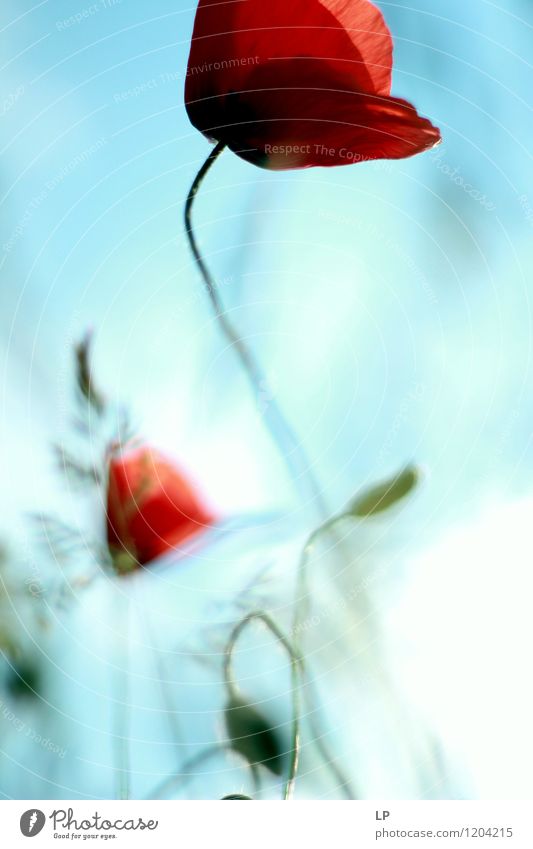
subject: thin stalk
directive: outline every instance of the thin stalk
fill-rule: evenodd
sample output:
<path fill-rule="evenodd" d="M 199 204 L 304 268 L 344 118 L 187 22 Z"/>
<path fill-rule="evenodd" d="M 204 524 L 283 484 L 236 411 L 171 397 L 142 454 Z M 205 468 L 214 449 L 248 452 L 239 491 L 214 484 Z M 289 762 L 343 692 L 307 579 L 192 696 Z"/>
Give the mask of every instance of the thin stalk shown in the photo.
<path fill-rule="evenodd" d="M 308 719 L 311 731 L 313 735 L 313 741 L 321 755 L 326 766 L 341 789 L 346 799 L 351 800 L 357 799 L 356 791 L 348 777 L 338 765 L 332 756 L 328 746 L 323 737 L 323 733 L 321 729 L 318 725 L 313 713 L 315 708 L 314 703 L 318 700 L 315 695 L 306 694 L 305 697 L 309 705 L 309 715 Z M 312 681 L 309 675 L 307 675 L 307 688 L 311 687 Z"/>
<path fill-rule="evenodd" d="M 327 507 L 307 454 L 291 425 L 274 397 L 270 397 L 266 410 L 260 403 L 261 396 L 268 384 L 263 371 L 242 337 L 230 321 L 222 303 L 216 282 L 210 272 L 200 252 L 192 225 L 192 208 L 199 189 L 206 175 L 225 147 L 224 142 L 219 142 L 213 149 L 196 175 L 186 200 L 184 212 L 185 229 L 192 253 L 205 285 L 205 289 L 220 329 L 224 337 L 237 356 L 253 392 L 255 402 L 273 441 L 276 445 L 294 483 L 302 487 L 306 495 L 313 503 L 322 520 L 327 514 Z"/>
<path fill-rule="evenodd" d="M 302 550 L 296 575 L 296 584 L 294 592 L 292 631 L 291 635 L 293 648 L 297 656 L 301 656 L 300 625 L 309 606 L 308 573 L 309 560 L 314 550 L 316 541 L 325 533 L 333 533 L 336 529 L 337 524 L 347 516 L 344 512 L 324 522 L 310 534 Z M 300 743 L 301 681 L 298 668 L 292 680 L 293 696 L 293 718 L 291 748 L 292 755 L 287 782 L 285 786 L 285 799 L 290 799 L 294 788 L 298 767 Z M 318 734 L 317 739 L 317 745 L 326 764 L 343 788 L 348 798 L 355 798 L 348 778 L 330 757 L 326 744 Z"/>
<path fill-rule="evenodd" d="M 251 621 L 260 621 L 268 628 L 285 650 L 290 658 L 291 666 L 298 666 L 302 661 L 300 657 L 296 654 L 292 645 L 274 620 L 265 611 L 253 611 L 240 620 L 234 627 L 231 633 L 226 646 L 224 660 L 224 677 L 226 687 L 230 696 L 235 696 L 239 689 L 236 680 L 233 665 L 233 655 L 236 643 L 242 632 L 248 625 Z"/>
<path fill-rule="evenodd" d="M 300 715 L 301 711 L 299 681 L 300 669 L 303 665 L 303 660 L 273 619 L 266 613 L 262 611 L 253 611 L 237 623 L 231 634 L 226 647 L 224 662 L 224 675 L 226 687 L 230 698 L 238 693 L 238 688 L 233 667 L 233 654 L 236 643 L 240 635 L 251 621 L 261 621 L 271 632 L 284 648 L 290 658 L 291 670 L 292 705 L 290 760 L 287 778 L 283 788 L 282 799 L 287 800 L 292 798 L 299 760 L 300 750 Z"/>
<path fill-rule="evenodd" d="M 149 798 L 154 800 L 160 798 L 161 794 L 176 786 L 178 787 L 184 783 L 186 784 L 190 779 L 195 777 L 197 773 L 192 771 L 216 755 L 223 751 L 225 747 L 217 744 L 209 747 L 186 761 L 182 766 L 179 773 L 174 774 L 168 777 L 151 793 Z"/>
<path fill-rule="evenodd" d="M 198 774 L 194 770 L 201 765 L 222 752 L 231 748 L 224 744 L 215 744 L 205 749 L 189 759 L 182 765 L 180 772 L 172 775 L 163 780 L 150 795 L 151 800 L 160 799 L 162 794 L 175 787 L 178 788 L 187 783 Z M 255 784 L 256 779 L 252 768 L 250 768 L 253 783 Z M 232 753 L 238 755 L 237 751 Z"/>
<path fill-rule="evenodd" d="M 196 175 L 186 200 L 184 212 L 185 229 L 193 256 L 204 283 L 214 314 L 224 338 L 235 351 L 253 392 L 256 405 L 267 384 L 262 370 L 252 353 L 227 316 L 216 284 L 200 252 L 192 226 L 192 211 L 195 198 L 205 177 L 226 146 L 220 141 L 212 150 Z M 320 486 L 314 475 L 310 461 L 300 441 L 276 400 L 272 397 L 266 409 L 259 408 L 271 437 L 280 453 L 294 483 L 304 482 L 306 494 L 314 504 L 322 522 L 321 526 L 308 540 L 309 547 L 318 533 L 333 527 L 338 517 L 327 520 L 328 511 Z M 256 613 L 244 618 L 236 627 L 230 639 L 231 645 L 225 655 L 225 673 L 228 690 L 233 693 L 236 687 L 232 667 L 232 656 L 234 644 L 241 631 L 251 619 L 261 619 L 282 643 L 291 657 L 291 679 L 293 699 L 291 743 L 291 757 L 288 776 L 284 789 L 284 799 L 292 797 L 299 762 L 301 697 L 300 662 L 299 654 L 281 633 L 274 622 L 266 614 Z M 293 633 L 297 634 L 302 609 L 299 600 L 306 596 L 306 556 L 298 571 L 293 622 Z"/>
<path fill-rule="evenodd" d="M 301 744 L 300 735 L 301 695 L 300 671 L 297 665 L 292 664 L 291 667 L 292 709 L 292 726 L 290 752 L 291 752 L 287 779 L 284 786 L 283 795 L 283 799 L 287 801 L 292 799 L 299 765 Z"/>
<path fill-rule="evenodd" d="M 303 547 L 298 566 L 297 571 L 293 609 L 293 613 L 292 632 L 293 642 L 296 642 L 299 635 L 299 624 L 309 604 L 308 571 L 308 562 L 313 552 L 316 541 L 324 534 L 329 531 L 336 544 L 343 543 L 338 538 L 336 532 L 336 525 L 342 520 L 346 518 L 346 514 L 342 513 L 329 518 L 319 526 L 312 531 Z"/>

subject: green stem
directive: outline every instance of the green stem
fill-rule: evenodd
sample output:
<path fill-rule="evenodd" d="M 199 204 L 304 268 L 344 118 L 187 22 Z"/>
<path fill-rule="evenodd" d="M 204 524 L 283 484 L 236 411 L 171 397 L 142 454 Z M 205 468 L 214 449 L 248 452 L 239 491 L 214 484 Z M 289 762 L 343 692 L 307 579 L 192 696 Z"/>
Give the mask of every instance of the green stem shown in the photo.
<path fill-rule="evenodd" d="M 300 730 L 301 720 L 301 676 L 304 671 L 304 666 L 299 637 L 301 620 L 308 604 L 309 596 L 307 585 L 308 562 L 318 538 L 328 531 L 334 531 L 337 524 L 347 516 L 343 513 L 330 518 L 312 532 L 303 548 L 298 566 L 293 607 L 292 644 L 270 616 L 262 611 L 252 612 L 239 621 L 232 631 L 225 651 L 224 668 L 224 676 L 229 695 L 234 696 L 238 690 L 233 668 L 233 651 L 238 638 L 247 625 L 254 620 L 262 621 L 274 635 L 287 651 L 291 661 L 292 715 L 291 728 L 290 759 L 287 778 L 283 790 L 283 800 L 289 800 L 293 797 L 301 750 Z M 324 741 L 317 734 L 317 745 L 329 769 L 342 787 L 347 798 L 355 798 L 350 782 L 331 757 Z"/>
<path fill-rule="evenodd" d="M 338 539 L 335 533 L 336 525 L 348 516 L 344 512 L 330 518 L 324 522 L 310 534 L 302 550 L 297 571 L 293 609 L 292 631 L 291 635 L 293 647 L 298 656 L 302 654 L 300 635 L 301 623 L 308 611 L 309 603 L 308 574 L 308 565 L 317 540 L 325 533 L 332 532 L 337 544 Z M 341 786 L 346 796 L 351 799 L 355 798 L 354 792 L 348 779 L 330 756 L 325 742 L 314 731 L 318 747 L 328 767 Z M 298 675 L 293 682 L 293 711 L 300 711 L 300 698 L 301 682 Z M 296 778 L 298 763 L 298 757 L 292 759 L 289 781 L 293 787 Z M 292 744 L 294 753 L 296 744 L 296 735 L 300 733 L 298 726 L 293 727 L 293 735 Z"/>
<path fill-rule="evenodd" d="M 325 533 L 329 531 L 334 532 L 337 524 L 347 516 L 343 513 L 334 516 L 328 519 L 312 531 L 303 547 L 298 566 L 297 571 L 293 609 L 293 615 L 292 632 L 293 642 L 297 641 L 299 634 L 299 624 L 309 604 L 308 574 L 308 562 L 313 552 L 316 541 Z M 335 544 L 339 543 L 338 536 L 334 534 Z"/>
<path fill-rule="evenodd" d="M 209 747 L 186 761 L 182 766 L 179 773 L 171 775 L 160 784 L 150 796 L 150 799 L 159 799 L 163 793 L 174 787 L 178 787 L 195 777 L 197 773 L 192 771 L 219 753 L 227 747 L 218 744 Z"/>
<path fill-rule="evenodd" d="M 261 396 L 268 386 L 264 373 L 242 337 L 230 322 L 221 300 L 216 282 L 210 272 L 200 252 L 192 226 L 192 208 L 199 189 L 206 175 L 226 146 L 220 141 L 212 150 L 195 177 L 185 203 L 184 216 L 185 230 L 196 264 L 204 282 L 206 291 L 221 332 L 237 356 L 254 394 L 255 403 L 259 405 Z M 288 470 L 292 480 L 306 491 L 306 495 L 312 502 L 322 520 L 327 514 L 327 507 L 319 484 L 313 472 L 309 458 L 299 439 L 270 391 L 267 407 L 259 406 L 259 412 L 264 418 L 265 424 Z"/>
<path fill-rule="evenodd" d="M 350 800 L 354 800 L 358 798 L 349 778 L 337 764 L 335 760 L 332 756 L 327 744 L 323 738 L 323 733 L 316 721 L 314 716 L 315 704 L 318 700 L 315 694 L 306 696 L 309 704 L 309 713 L 308 720 L 313 737 L 313 741 L 320 753 L 327 767 L 343 793 L 346 799 Z M 307 689 L 312 685 L 312 679 L 307 674 Z"/>
<path fill-rule="evenodd" d="M 166 778 L 158 785 L 149 798 L 152 800 L 160 799 L 161 795 L 174 787 L 179 788 L 198 775 L 193 770 L 212 758 L 227 750 L 240 757 L 243 757 L 233 750 L 227 744 L 215 744 L 205 749 L 189 759 L 182 765 L 180 772 L 172 775 Z M 257 777 L 253 765 L 245 763 L 250 772 L 254 788 L 257 788 Z"/>
<path fill-rule="evenodd" d="M 291 667 L 292 708 L 291 751 L 287 778 L 283 788 L 282 799 L 287 800 L 292 798 L 299 760 L 300 750 L 300 711 L 301 713 L 299 683 L 300 669 L 303 665 L 303 660 L 294 648 L 273 619 L 263 611 L 253 611 L 237 623 L 231 634 L 225 651 L 224 668 L 224 675 L 226 687 L 230 698 L 237 695 L 238 689 L 233 667 L 233 654 L 236 643 L 240 635 L 251 621 L 261 621 L 271 632 L 283 647 L 289 656 Z"/>
<path fill-rule="evenodd" d="M 291 665 L 292 708 L 292 725 L 290 751 L 291 752 L 287 779 L 284 786 L 283 795 L 283 799 L 288 801 L 293 797 L 300 756 L 301 743 L 300 736 L 300 720 L 301 710 L 300 671 L 296 665 Z"/>
<path fill-rule="evenodd" d="M 291 666 L 297 666 L 302 662 L 301 658 L 297 656 L 292 645 L 274 620 L 265 611 L 253 611 L 240 620 L 234 627 L 231 633 L 225 650 L 224 665 L 224 677 L 226 687 L 230 696 L 234 696 L 239 690 L 234 673 L 233 662 L 233 655 L 236 643 L 242 632 L 248 625 L 251 621 L 261 621 L 271 632 L 286 651 L 291 661 Z"/>
<path fill-rule="evenodd" d="M 257 403 L 267 384 L 262 370 L 244 341 L 227 317 L 217 286 L 200 252 L 192 226 L 192 210 L 195 199 L 205 177 L 224 149 L 225 143 L 219 142 L 213 149 L 196 175 L 186 200 L 184 213 L 185 229 L 194 258 L 202 278 L 216 319 L 223 335 L 228 343 L 235 351 L 254 394 Z M 273 397 L 265 410 L 261 409 L 267 428 L 287 467 L 292 480 L 296 482 L 304 481 L 306 492 L 314 504 L 322 520 L 321 527 L 310 536 L 306 548 L 311 547 L 317 534 L 334 525 L 338 518 L 324 520 L 328 513 L 327 506 L 305 450 L 276 401 Z M 261 619 L 284 646 L 291 659 L 291 678 L 293 698 L 291 744 L 291 757 L 288 776 L 284 790 L 284 799 L 292 797 L 299 762 L 300 744 L 300 720 L 301 704 L 300 657 L 269 616 L 262 613 L 251 613 L 237 625 L 231 637 L 225 657 L 225 678 L 229 693 L 233 694 L 237 690 L 232 667 L 232 656 L 235 643 L 243 628 L 253 619 Z M 300 600 L 306 596 L 306 555 L 298 570 L 293 621 L 293 633 L 297 634 L 302 608 Z"/>

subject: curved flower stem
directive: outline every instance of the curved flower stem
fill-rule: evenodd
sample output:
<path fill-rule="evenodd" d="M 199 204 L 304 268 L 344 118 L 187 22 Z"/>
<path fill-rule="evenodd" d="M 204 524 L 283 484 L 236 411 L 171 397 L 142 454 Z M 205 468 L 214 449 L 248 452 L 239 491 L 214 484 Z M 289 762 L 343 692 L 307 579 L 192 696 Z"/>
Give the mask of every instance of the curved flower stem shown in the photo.
<path fill-rule="evenodd" d="M 179 773 L 174 774 L 163 780 L 150 795 L 150 799 L 155 800 L 161 798 L 162 794 L 175 786 L 178 787 L 182 784 L 187 782 L 197 774 L 193 770 L 219 753 L 225 747 L 213 744 L 196 755 L 187 760 L 182 766 Z"/>
<path fill-rule="evenodd" d="M 239 621 L 232 631 L 225 650 L 224 669 L 225 684 L 230 697 L 236 695 L 238 689 L 233 668 L 233 653 L 237 640 L 242 632 L 250 622 L 255 620 L 260 621 L 267 627 L 283 647 L 289 656 L 291 667 L 292 711 L 291 752 L 287 779 L 283 789 L 283 800 L 289 800 L 293 794 L 300 753 L 300 716 L 301 710 L 299 681 L 300 669 L 303 665 L 303 660 L 294 648 L 273 619 L 266 613 L 262 611 L 254 611 L 249 614 Z"/>
<path fill-rule="evenodd" d="M 216 284 L 200 252 L 192 226 L 192 210 L 195 198 L 205 177 L 226 146 L 220 141 L 212 150 L 196 176 L 187 197 L 184 212 L 185 229 L 194 258 L 203 280 L 215 317 L 226 340 L 235 351 L 252 389 L 256 403 L 267 385 L 263 372 L 252 353 L 227 316 Z M 297 436 L 276 401 L 272 397 L 266 410 L 260 410 L 270 434 L 286 465 L 292 480 L 305 482 L 306 493 L 315 506 L 322 521 L 320 528 L 309 538 L 306 548 L 312 543 L 316 534 L 333 527 L 338 517 L 327 519 L 328 511 L 320 486 L 314 475 L 309 459 Z M 243 628 L 253 619 L 260 619 L 284 646 L 291 659 L 291 677 L 293 698 L 291 748 L 291 758 L 288 776 L 284 791 L 284 799 L 290 799 L 293 793 L 298 766 L 300 749 L 300 718 L 301 706 L 300 655 L 281 632 L 275 622 L 262 612 L 257 612 L 248 615 L 235 627 L 226 651 L 224 673 L 229 693 L 235 692 L 236 684 L 233 676 L 232 661 L 233 648 Z M 297 580 L 292 632 L 296 634 L 302 610 L 301 601 L 306 594 L 306 556 L 304 563 L 300 563 Z"/>
<path fill-rule="evenodd" d="M 233 652 L 238 638 L 250 622 L 256 620 L 263 622 L 281 644 L 289 655 L 291 664 L 292 713 L 292 725 L 288 776 L 283 789 L 283 799 L 288 801 L 292 798 L 298 770 L 301 746 L 300 735 L 301 713 L 301 677 L 305 671 L 303 656 L 300 649 L 299 634 L 302 615 L 308 602 L 307 581 L 307 565 L 317 539 L 324 533 L 334 530 L 337 523 L 346 518 L 346 514 L 342 513 L 329 519 L 311 533 L 305 545 L 299 562 L 293 609 L 292 644 L 273 619 L 264 611 L 253 611 L 241 619 L 233 629 L 226 647 L 224 662 L 224 677 L 229 696 L 235 695 L 238 690 L 233 668 Z M 342 788 L 347 799 L 357 798 L 348 778 L 329 754 L 327 746 L 313 725 L 317 746 L 328 767 Z"/>
<path fill-rule="evenodd" d="M 291 637 L 294 650 L 299 657 L 301 653 L 300 638 L 301 623 L 307 610 L 309 602 L 308 577 L 308 564 L 316 543 L 322 534 L 329 532 L 335 533 L 337 524 L 348 516 L 345 512 L 330 518 L 324 522 L 310 534 L 303 548 L 298 566 L 293 607 L 293 616 Z M 348 778 L 336 764 L 329 754 L 326 744 L 321 737 L 315 733 L 317 745 L 328 767 L 341 785 L 346 796 L 350 799 L 356 798 Z M 293 678 L 293 711 L 300 711 L 300 694 L 301 682 L 296 669 L 296 678 Z M 298 762 L 296 757 L 289 780 L 293 785 L 296 777 Z M 296 745 L 296 736 L 299 732 L 297 724 L 293 729 L 293 737 L 292 744 L 294 753 Z"/>
<path fill-rule="evenodd" d="M 251 621 L 261 621 L 281 644 L 289 656 L 292 667 L 297 666 L 303 661 L 295 652 L 293 647 L 274 620 L 265 611 L 252 611 L 244 617 L 234 626 L 225 649 L 224 666 L 224 678 L 226 687 L 230 695 L 234 695 L 238 690 L 233 667 L 233 654 L 235 646 L 242 632 L 248 625 Z"/>
<path fill-rule="evenodd" d="M 171 775 L 163 780 L 150 795 L 150 799 L 155 800 L 161 798 L 161 795 L 174 787 L 178 788 L 184 784 L 186 784 L 193 778 L 197 776 L 195 769 L 219 754 L 224 751 L 231 748 L 224 744 L 215 744 L 206 748 L 186 761 L 182 766 L 179 773 Z M 250 769 L 254 786 L 256 785 L 256 777 L 252 768 L 247 764 Z M 233 754 L 239 754 L 233 751 Z"/>
<path fill-rule="evenodd" d="M 293 607 L 292 634 L 292 641 L 295 653 L 299 656 L 301 651 L 299 636 L 301 615 L 308 603 L 307 578 L 307 563 L 313 548 L 314 540 L 321 532 L 333 523 L 330 518 L 310 535 L 304 547 L 298 566 Z M 300 675 L 300 671 L 297 667 L 291 669 L 291 677 L 293 705 L 293 715 L 291 745 L 291 760 L 284 798 L 288 800 L 292 796 L 299 764 L 300 734 L 301 694 L 302 681 Z"/>
<path fill-rule="evenodd" d="M 216 284 L 200 252 L 192 226 L 192 207 L 199 189 L 206 175 L 225 147 L 224 142 L 219 142 L 213 149 L 196 175 L 186 200 L 184 212 L 185 229 L 196 264 L 201 274 L 216 319 L 223 335 L 238 357 L 253 392 L 256 405 L 267 387 L 267 383 L 264 373 L 250 350 L 227 316 Z M 274 397 L 270 397 L 266 409 L 260 408 L 259 412 L 263 416 L 267 428 L 287 467 L 292 480 L 301 484 L 322 519 L 327 515 L 327 507 L 319 484 L 314 475 L 310 461 L 301 443 Z"/>
<path fill-rule="evenodd" d="M 291 753 L 287 780 L 284 787 L 283 796 L 283 800 L 290 800 L 293 796 L 295 783 L 299 765 L 301 744 L 300 735 L 301 695 L 300 671 L 297 665 L 292 664 L 291 669 L 292 707 Z"/>
<path fill-rule="evenodd" d="M 326 766 L 329 770 L 347 800 L 353 800 L 357 799 L 356 791 L 348 777 L 335 761 L 330 752 L 328 746 L 323 737 L 323 732 L 319 727 L 312 712 L 316 709 L 313 702 L 319 701 L 316 696 L 307 694 L 306 698 L 309 704 L 309 713 L 308 720 L 313 736 L 313 741 L 320 753 Z M 312 685 L 312 678 L 307 674 L 307 689 Z"/>
<path fill-rule="evenodd" d="M 309 603 L 308 576 L 308 563 L 318 539 L 324 534 L 328 532 L 332 533 L 335 543 L 339 543 L 336 533 L 336 525 L 347 517 L 346 512 L 332 516 L 312 531 L 303 547 L 298 566 L 296 580 L 293 613 L 292 632 L 293 642 L 297 645 L 301 621 Z"/>

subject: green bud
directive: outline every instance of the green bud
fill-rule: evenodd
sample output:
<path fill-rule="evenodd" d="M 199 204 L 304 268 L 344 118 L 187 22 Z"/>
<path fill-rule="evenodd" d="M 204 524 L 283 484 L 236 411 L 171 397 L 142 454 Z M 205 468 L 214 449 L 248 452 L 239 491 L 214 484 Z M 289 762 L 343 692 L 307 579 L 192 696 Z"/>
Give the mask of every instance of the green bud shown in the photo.
<path fill-rule="evenodd" d="M 276 775 L 281 775 L 283 771 L 284 757 L 284 752 L 280 739 L 259 711 L 255 707 L 236 696 L 232 696 L 225 709 L 225 721 L 228 735 L 233 749 L 244 757 L 252 765 L 263 765 Z"/>
<path fill-rule="evenodd" d="M 233 794 L 222 797 L 222 800 L 252 800 L 251 797 L 245 795 L 239 794 Z"/>
<path fill-rule="evenodd" d="M 416 467 L 408 466 L 394 477 L 370 488 L 354 498 L 345 513 L 358 517 L 370 517 L 389 509 L 409 494 L 417 485 L 419 478 L 419 473 Z"/>

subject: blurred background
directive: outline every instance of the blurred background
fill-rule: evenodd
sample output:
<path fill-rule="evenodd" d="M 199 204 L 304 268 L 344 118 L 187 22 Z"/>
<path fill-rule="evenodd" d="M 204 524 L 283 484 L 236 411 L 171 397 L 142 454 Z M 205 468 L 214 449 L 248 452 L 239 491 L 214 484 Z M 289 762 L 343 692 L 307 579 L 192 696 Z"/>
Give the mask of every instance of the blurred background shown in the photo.
<path fill-rule="evenodd" d="M 443 145 L 413 160 L 269 174 L 225 152 L 207 178 L 194 211 L 198 237 L 230 314 L 264 366 L 268 387 L 299 433 L 331 510 L 340 510 L 355 491 L 413 461 L 424 470 L 419 491 L 391 521 L 375 523 L 364 539 L 369 619 L 380 630 L 387 677 L 436 738 L 453 782 L 431 792 L 487 798 L 528 798 L 533 791 L 532 687 L 530 668 L 533 584 L 530 530 L 533 513 L 531 270 L 533 266 L 533 169 L 530 143 L 533 11 L 531 0 L 467 3 L 452 0 L 394 2 L 379 3 L 395 38 L 394 94 L 409 99 L 443 131 Z M 303 532 L 313 524 L 312 504 L 301 507 L 231 350 L 220 339 L 182 232 L 182 207 L 192 180 L 210 147 L 190 125 L 183 104 L 183 87 L 195 6 L 192 2 L 3 0 L 1 12 L 0 185 L 1 539 L 21 575 L 47 570 L 35 548 L 26 515 L 44 510 L 74 521 L 73 496 L 55 469 L 49 445 L 67 437 L 70 428 L 73 346 L 90 327 L 94 332 L 94 367 L 106 392 L 129 407 L 138 431 L 189 469 L 222 516 L 281 511 Z M 38 784 L 45 766 L 29 767 L 42 744 L 23 750 L 14 722 L 0 713 L 0 791 L 6 796 L 101 795 L 97 773 L 85 784 L 72 760 L 69 777 Z M 61 719 L 76 716 L 80 666 L 62 654 L 75 628 L 68 625 L 50 657 L 58 677 L 45 708 L 56 718 L 53 739 L 62 747 Z M 372 757 L 367 758 L 362 795 L 417 795 L 410 782 L 398 786 L 371 776 Z M 349 668 L 332 665 L 328 690 L 343 695 Z M 348 611 L 339 626 L 344 654 L 356 653 Z M 348 592 L 350 577 L 329 575 L 340 598 Z M 86 639 L 95 620 L 80 597 Z M 193 578 L 202 594 L 209 591 L 210 570 Z M 383 743 L 383 774 L 396 768 Z M 22 622 L 16 603 L 7 604 L 15 627 Z M 4 693 L 2 704 L 20 715 Z"/>

